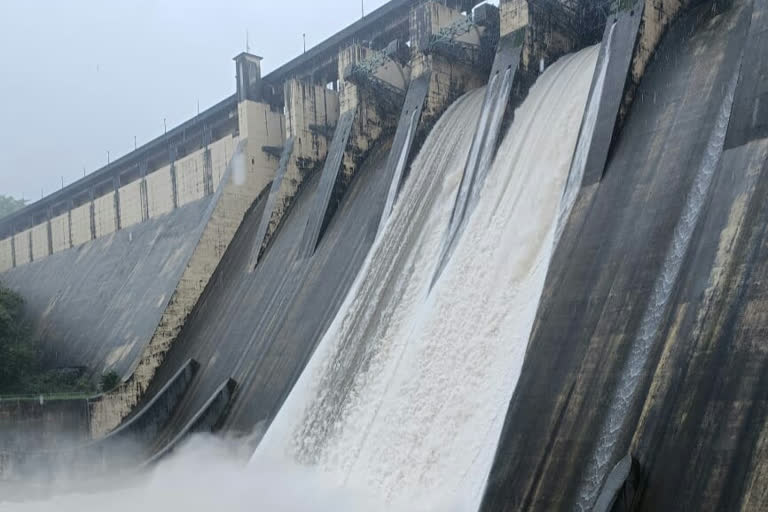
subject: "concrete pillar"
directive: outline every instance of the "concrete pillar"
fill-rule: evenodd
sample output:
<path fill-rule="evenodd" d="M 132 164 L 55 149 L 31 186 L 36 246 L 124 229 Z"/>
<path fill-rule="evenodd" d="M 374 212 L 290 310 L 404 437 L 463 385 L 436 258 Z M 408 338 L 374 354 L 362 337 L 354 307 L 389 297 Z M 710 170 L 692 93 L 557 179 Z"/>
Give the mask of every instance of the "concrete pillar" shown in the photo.
<path fill-rule="evenodd" d="M 528 26 L 529 24 L 529 9 L 527 0 L 501 0 L 500 7 L 500 36 L 504 37 Z"/>
<path fill-rule="evenodd" d="M 414 52 L 411 63 L 411 75 L 417 77 L 430 73 L 430 83 L 422 116 L 424 125 L 429 128 L 442 114 L 449 105 L 465 92 L 484 85 L 487 79 L 487 73 L 480 72 L 470 65 L 447 58 L 430 51 L 430 43 L 432 36 L 438 34 L 441 30 L 454 24 L 464 16 L 458 11 L 436 2 L 427 2 L 411 10 L 410 21 L 410 29 Z"/>
<path fill-rule="evenodd" d="M 139 164 L 140 186 L 141 218 L 142 222 L 149 220 L 149 202 L 147 184 L 146 178 L 148 165 L 146 161 Z"/>
<path fill-rule="evenodd" d="M 34 261 L 33 241 L 33 237 L 32 235 L 33 231 L 34 230 L 30 229 L 26 232 L 28 233 L 28 239 L 29 255 L 30 263 Z M 34 224 L 34 222 L 31 223 Z"/>
<path fill-rule="evenodd" d="M 118 175 L 113 178 L 114 209 L 115 221 L 115 230 L 118 231 L 121 229 L 121 218 L 120 195 L 119 190 L 121 185 L 120 184 L 120 176 Z"/>
<path fill-rule="evenodd" d="M 370 149 L 375 141 L 379 139 L 384 130 L 397 116 L 399 112 L 385 111 L 375 95 L 345 78 L 349 68 L 374 58 L 374 50 L 355 44 L 341 51 L 338 60 L 338 66 L 340 79 L 340 111 L 342 116 L 345 112 L 356 111 L 349 139 L 349 147 L 345 152 L 343 160 L 341 177 L 345 185 L 349 183 L 361 159 Z"/>
<path fill-rule="evenodd" d="M 210 128 L 206 126 L 203 131 L 203 143 L 204 147 L 203 158 L 203 174 L 204 192 L 205 196 L 209 196 L 214 193 L 213 178 L 213 164 L 211 151 L 209 147 L 212 141 L 212 134 Z"/>
<path fill-rule="evenodd" d="M 11 250 L 12 262 L 12 266 L 14 269 L 17 265 L 15 237 L 17 231 L 16 230 L 15 225 L 11 230 Z"/>
<path fill-rule="evenodd" d="M 331 136 L 339 118 L 339 99 L 337 93 L 321 85 L 315 85 L 310 82 L 293 79 L 284 84 L 285 143 L 276 166 L 281 172 L 274 177 L 267 204 L 268 212 L 262 219 L 252 251 L 251 270 L 255 266 L 284 217 L 304 179 L 320 168 L 326 158 Z"/>
<path fill-rule="evenodd" d="M 69 245 L 70 249 L 74 247 L 72 230 L 72 211 L 74 208 L 74 203 L 71 198 L 68 202 L 67 211 L 68 233 Z"/>
<path fill-rule="evenodd" d="M 179 202 L 178 184 L 176 166 L 176 161 L 178 153 L 177 147 L 173 146 L 169 149 L 170 172 L 172 199 L 173 208 L 174 210 L 178 208 Z"/>
<path fill-rule="evenodd" d="M 49 256 L 53 254 L 53 238 L 51 221 L 52 217 L 52 209 L 48 208 L 46 221 L 47 225 L 47 242 L 48 254 Z"/>
<path fill-rule="evenodd" d="M 95 191 L 92 187 L 89 191 L 89 197 L 90 205 L 89 214 L 90 222 L 91 240 L 96 240 L 96 232 L 95 209 Z"/>

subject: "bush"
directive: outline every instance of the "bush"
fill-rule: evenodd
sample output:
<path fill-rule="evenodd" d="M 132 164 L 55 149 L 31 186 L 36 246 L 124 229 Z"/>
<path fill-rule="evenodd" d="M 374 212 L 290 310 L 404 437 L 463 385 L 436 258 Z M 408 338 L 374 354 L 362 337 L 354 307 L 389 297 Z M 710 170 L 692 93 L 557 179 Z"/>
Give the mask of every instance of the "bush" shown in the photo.
<path fill-rule="evenodd" d="M 106 393 L 116 388 L 120 383 L 120 378 L 118 374 L 111 370 L 110 372 L 103 374 L 101 378 L 101 384 L 100 388 L 102 392 Z"/>
<path fill-rule="evenodd" d="M 48 370 L 43 367 L 42 356 L 39 346 L 32 333 L 31 327 L 24 317 L 24 301 L 18 294 L 0 285 L 0 395 L 74 393 L 90 393 L 96 390 L 84 376 L 86 369 Z"/>

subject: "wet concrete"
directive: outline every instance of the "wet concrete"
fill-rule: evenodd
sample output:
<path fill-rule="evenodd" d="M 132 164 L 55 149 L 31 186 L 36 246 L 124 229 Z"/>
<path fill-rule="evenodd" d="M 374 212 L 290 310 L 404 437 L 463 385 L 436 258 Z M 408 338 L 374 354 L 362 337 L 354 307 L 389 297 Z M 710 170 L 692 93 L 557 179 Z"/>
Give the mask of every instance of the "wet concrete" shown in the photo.
<path fill-rule="evenodd" d="M 256 429 L 261 430 L 269 424 L 287 395 L 342 302 L 373 242 L 392 176 L 383 171 L 390 148 L 390 143 L 379 143 L 357 173 L 313 255 L 308 258 L 300 258 L 302 235 L 315 205 L 319 174 L 307 180 L 256 269 L 248 274 L 248 264 L 253 237 L 257 235 L 262 205 L 255 207 L 248 215 L 199 303 L 167 357 L 148 393 L 149 399 L 181 362 L 191 357 L 201 362 L 201 367 L 190 389 L 169 425 L 151 448 L 149 452 L 159 452 L 178 435 L 225 379 L 234 378 L 238 387 L 223 429 L 232 435 L 249 435 Z"/>
<path fill-rule="evenodd" d="M 611 468 L 631 450 L 641 467 L 633 510 L 765 510 L 768 506 L 766 461 L 768 397 L 768 353 L 765 349 L 766 249 L 768 210 L 763 199 L 768 191 L 768 141 L 761 140 L 725 152 L 684 255 L 684 262 L 673 283 L 669 303 L 651 304 L 651 299 L 709 143 L 730 82 L 738 71 L 751 15 L 751 1 L 743 1 L 714 19 L 709 5 L 698 6 L 674 25 L 647 71 L 601 184 L 583 188 L 553 260 L 518 387 L 510 405 L 482 510 L 577 510 L 588 468 L 603 439 L 605 420 L 614 406 L 616 392 L 627 378 L 638 378 L 636 399 L 629 400 L 613 450 L 598 477 L 604 480 Z M 643 320 L 654 307 L 662 313 L 645 363 L 628 374 L 626 367 L 636 350 Z"/>
<path fill-rule="evenodd" d="M 24 297 L 28 314 L 34 326 L 36 334 L 42 341 L 46 364 L 52 367 L 85 367 L 94 380 L 110 369 L 125 378 L 131 373 L 145 347 L 153 335 L 201 235 L 210 212 L 211 199 L 206 198 L 161 216 L 82 245 L 0 274 L 0 281 Z"/>

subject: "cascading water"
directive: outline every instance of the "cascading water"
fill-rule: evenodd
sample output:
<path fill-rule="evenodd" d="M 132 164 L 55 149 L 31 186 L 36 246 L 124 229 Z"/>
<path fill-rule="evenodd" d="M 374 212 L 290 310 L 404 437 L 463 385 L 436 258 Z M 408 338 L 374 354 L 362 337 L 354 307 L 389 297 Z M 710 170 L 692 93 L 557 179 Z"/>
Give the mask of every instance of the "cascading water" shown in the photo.
<path fill-rule="evenodd" d="M 484 92 L 476 91 L 457 102 L 436 126 L 415 162 L 408 182 L 343 307 L 262 443 L 247 472 L 232 463 L 219 441 L 193 442 L 136 488 L 57 498 L 53 501 L 1 506 L 0 510 L 34 512 L 96 510 L 133 510 L 138 502 L 147 510 L 183 509 L 194 512 L 220 508 L 231 512 L 257 510 L 314 511 L 323 510 L 476 510 L 491 465 L 507 405 L 518 378 L 555 240 L 555 228 L 597 54 L 594 47 L 557 62 L 540 78 L 519 110 L 489 173 L 477 205 L 440 278 L 429 292 L 445 230 L 449 221 Z"/>
<path fill-rule="evenodd" d="M 519 110 L 487 178 L 478 203 L 441 276 L 429 292 L 472 135 L 463 130 L 475 124 L 483 93 L 475 91 L 460 101 L 441 119 L 414 164 L 410 179 L 344 305 L 252 460 L 253 468 L 270 468 L 277 462 L 311 468 L 342 487 L 364 493 L 390 509 L 477 509 L 488 476 L 508 402 L 517 382 L 554 244 L 555 228 L 597 56 L 597 48 L 591 48 L 557 62 L 538 81 Z"/>
<path fill-rule="evenodd" d="M 610 469 L 609 465 L 616 453 L 627 415 L 631 412 L 648 365 L 652 347 L 659 333 L 675 285 L 680 274 L 691 239 L 701 213 L 723 150 L 738 80 L 737 72 L 730 82 L 706 150 L 676 226 L 664 261 L 639 326 L 638 333 L 621 373 L 622 378 L 613 394 L 608 412 L 602 425 L 595 450 L 585 471 L 578 495 L 577 511 L 590 511 L 597 498 L 604 478 Z"/>

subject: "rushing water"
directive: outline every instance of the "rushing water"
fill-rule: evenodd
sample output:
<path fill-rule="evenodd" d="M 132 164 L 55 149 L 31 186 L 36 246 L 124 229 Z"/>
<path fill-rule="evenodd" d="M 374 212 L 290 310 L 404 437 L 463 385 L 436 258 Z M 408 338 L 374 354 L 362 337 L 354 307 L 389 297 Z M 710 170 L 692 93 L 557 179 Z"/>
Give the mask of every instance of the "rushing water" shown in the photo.
<path fill-rule="evenodd" d="M 431 284 L 482 105 L 484 90 L 474 91 L 456 102 L 436 125 L 416 160 L 398 201 L 338 315 L 257 451 L 247 471 L 243 471 L 217 441 L 199 442 L 181 451 L 132 489 L 59 497 L 55 501 L 3 506 L 0 510 L 26 511 L 133 510 L 138 506 L 147 511 L 182 509 L 192 512 L 217 509 L 233 512 L 251 510 L 315 511 L 394 510 L 476 510 L 491 466 L 507 406 L 517 382 L 554 245 L 558 221 L 571 207 L 562 203 L 597 56 L 596 47 L 557 61 L 536 83 L 515 117 L 484 182 L 476 208 L 472 211 L 439 280 Z"/>
<path fill-rule="evenodd" d="M 465 128 L 475 126 L 482 101 L 482 90 L 461 99 L 439 122 L 413 166 L 411 177 L 342 309 L 254 457 L 253 467 L 267 467 L 278 459 L 314 469 L 340 486 L 375 497 L 375 502 L 392 508 L 476 510 L 494 455 L 507 404 L 516 385 L 553 248 L 556 224 L 597 56 L 596 47 L 556 62 L 538 81 L 522 105 L 490 171 L 477 204 L 442 274 L 430 293 L 430 285 L 455 200 L 472 134 Z"/>

